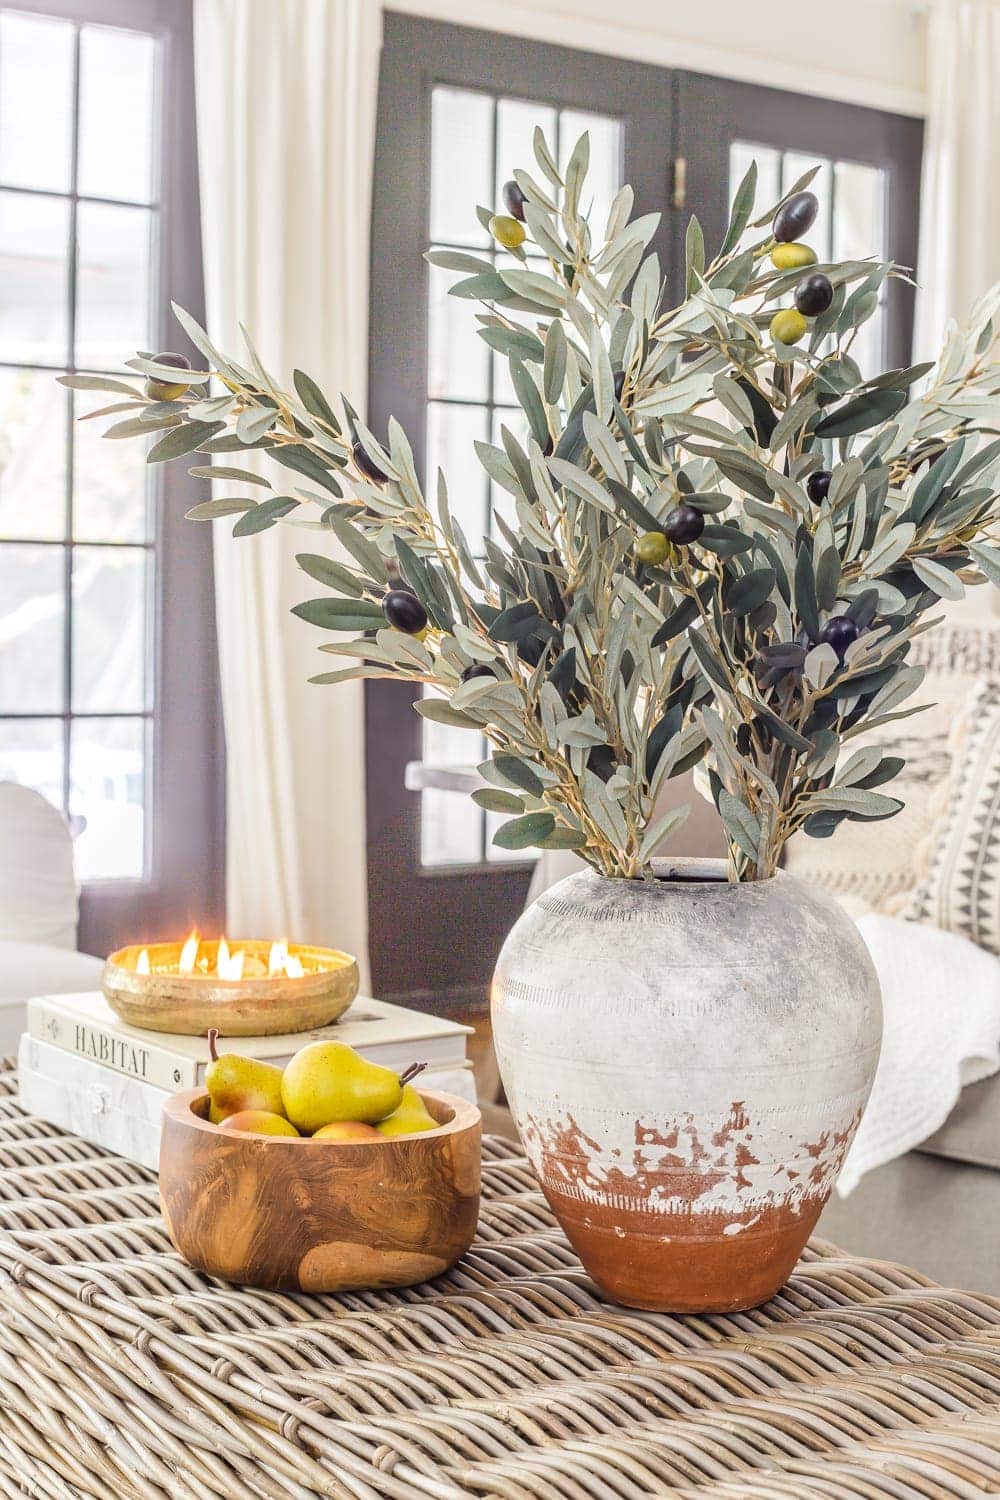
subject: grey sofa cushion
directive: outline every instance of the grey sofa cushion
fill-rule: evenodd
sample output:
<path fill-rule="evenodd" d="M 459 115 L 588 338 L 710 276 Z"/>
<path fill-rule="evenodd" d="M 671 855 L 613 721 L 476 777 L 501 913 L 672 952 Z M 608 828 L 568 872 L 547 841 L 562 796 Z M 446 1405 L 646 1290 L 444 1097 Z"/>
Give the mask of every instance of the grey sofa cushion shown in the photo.
<path fill-rule="evenodd" d="M 919 1147 L 921 1152 L 957 1161 L 992 1168 L 1000 1172 L 1000 1073 L 964 1088 L 955 1108 L 944 1125 Z"/>
<path fill-rule="evenodd" d="M 942 1159 L 919 1152 L 911 1152 L 868 1174 L 846 1200 L 833 1196 L 819 1220 L 815 1233 L 845 1250 L 873 1258 L 894 1260 L 910 1266 L 944 1285 L 1000 1296 L 1000 1172 Z"/>

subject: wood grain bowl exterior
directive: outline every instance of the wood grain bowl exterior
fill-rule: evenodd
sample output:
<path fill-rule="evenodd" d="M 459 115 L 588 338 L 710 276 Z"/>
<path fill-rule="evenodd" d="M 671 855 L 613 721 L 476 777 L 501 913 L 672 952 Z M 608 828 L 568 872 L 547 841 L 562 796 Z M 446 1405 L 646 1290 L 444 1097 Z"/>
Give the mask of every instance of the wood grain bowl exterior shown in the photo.
<path fill-rule="evenodd" d="M 878 979 L 858 931 L 832 899 L 784 874 L 757 884 L 729 885 L 721 862 L 677 860 L 663 865 L 658 881 L 610 881 L 586 871 L 559 882 L 526 911 L 503 946 L 494 978 L 493 1026 L 500 1067 L 518 1129 L 549 1203 L 588 1271 L 608 1295 L 621 1303 L 663 1312 L 730 1311 L 765 1302 L 785 1283 L 832 1188 L 870 1092 L 882 1035 Z"/>
<path fill-rule="evenodd" d="M 113 952 L 105 966 L 101 985 L 109 1005 L 123 1022 L 142 1029 L 188 1035 L 203 1035 L 214 1025 L 223 1037 L 278 1035 L 313 1030 L 333 1022 L 348 1009 L 359 991 L 359 973 L 356 959 L 345 953 L 296 945 L 294 951 L 308 967 L 303 978 L 280 976 L 224 981 L 210 976 L 161 973 L 136 974 L 135 966 L 141 944 Z M 269 943 L 239 943 L 266 961 Z M 181 944 L 150 946 L 154 962 L 159 948 L 175 949 L 179 957 Z M 336 965 L 310 973 L 309 963 L 328 963 L 333 959 Z M 218 946 L 205 941 L 202 951 Z"/>
<path fill-rule="evenodd" d="M 478 1109 L 456 1096 L 422 1091 L 422 1098 L 440 1126 L 417 1135 L 351 1143 L 224 1132 L 203 1118 L 209 1096 L 198 1088 L 175 1095 L 165 1107 L 160 1160 L 160 1198 L 167 1229 L 177 1250 L 196 1269 L 237 1283 L 274 1290 L 315 1293 L 407 1287 L 444 1273 L 465 1253 L 475 1234 L 479 1207 L 481 1122 Z"/>

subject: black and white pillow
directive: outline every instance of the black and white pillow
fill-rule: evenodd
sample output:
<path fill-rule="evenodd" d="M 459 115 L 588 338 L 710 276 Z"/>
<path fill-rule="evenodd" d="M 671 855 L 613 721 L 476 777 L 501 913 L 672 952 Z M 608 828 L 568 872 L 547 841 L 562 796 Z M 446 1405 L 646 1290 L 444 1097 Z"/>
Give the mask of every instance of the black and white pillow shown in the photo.
<path fill-rule="evenodd" d="M 936 823 L 930 842 L 925 871 L 912 891 L 905 916 L 964 936 L 991 953 L 1000 954 L 1000 684 L 985 680 L 975 687 L 967 704 L 964 729 L 952 769 L 946 810 Z"/>

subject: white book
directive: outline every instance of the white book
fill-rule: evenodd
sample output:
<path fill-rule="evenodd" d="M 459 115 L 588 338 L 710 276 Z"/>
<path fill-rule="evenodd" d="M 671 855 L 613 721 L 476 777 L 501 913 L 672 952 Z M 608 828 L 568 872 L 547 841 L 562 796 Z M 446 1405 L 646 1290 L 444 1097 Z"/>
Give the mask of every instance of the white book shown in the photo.
<path fill-rule="evenodd" d="M 163 1106 L 174 1090 L 159 1088 L 73 1052 L 24 1034 L 18 1053 L 19 1102 L 26 1112 L 153 1170 L 157 1170 Z M 434 1064 L 420 1079 L 420 1085 L 477 1102 L 471 1063 Z"/>
<path fill-rule="evenodd" d="M 33 1038 L 109 1069 L 171 1092 L 196 1086 L 202 1082 L 209 1057 L 207 1037 L 186 1036 L 142 1030 L 122 1023 L 99 992 L 33 998 L 28 1004 L 28 1032 Z M 426 1062 L 430 1067 L 461 1066 L 465 1059 L 465 1038 L 471 1027 L 366 997 L 358 997 L 341 1019 L 327 1027 L 294 1034 L 222 1039 L 221 1048 L 283 1066 L 301 1047 L 315 1040 L 336 1040 L 347 1044 L 370 1060 L 400 1071 L 412 1062 Z"/>

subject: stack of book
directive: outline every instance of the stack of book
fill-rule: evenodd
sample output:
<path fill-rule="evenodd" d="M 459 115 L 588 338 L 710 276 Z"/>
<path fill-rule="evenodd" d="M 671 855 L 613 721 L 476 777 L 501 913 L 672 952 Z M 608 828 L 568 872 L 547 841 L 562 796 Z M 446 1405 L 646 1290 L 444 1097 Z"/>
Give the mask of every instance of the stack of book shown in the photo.
<path fill-rule="evenodd" d="M 157 1168 L 162 1107 L 171 1093 L 201 1085 L 209 1057 L 207 1038 L 146 1031 L 122 1024 L 99 992 L 36 998 L 28 1003 L 28 1030 L 22 1038 L 18 1057 L 20 1102 L 27 1112 L 145 1166 Z M 455 1093 L 475 1103 L 475 1085 L 465 1049 L 470 1027 L 360 996 L 341 1019 L 327 1028 L 295 1034 L 233 1039 L 228 1048 L 281 1066 L 309 1041 L 330 1039 L 344 1042 L 372 1061 L 399 1070 L 416 1061 L 427 1063 L 421 1086 Z"/>

